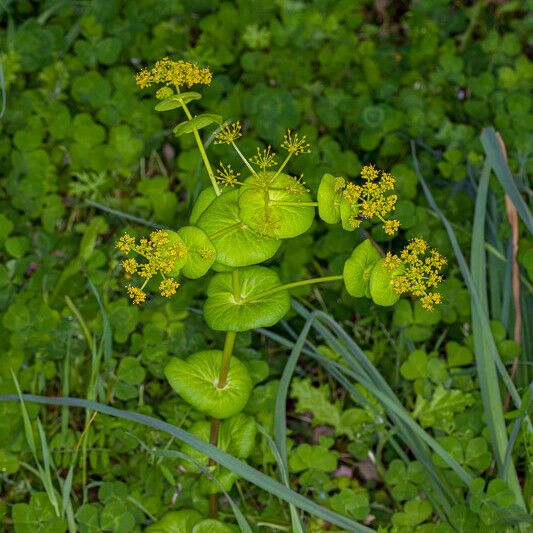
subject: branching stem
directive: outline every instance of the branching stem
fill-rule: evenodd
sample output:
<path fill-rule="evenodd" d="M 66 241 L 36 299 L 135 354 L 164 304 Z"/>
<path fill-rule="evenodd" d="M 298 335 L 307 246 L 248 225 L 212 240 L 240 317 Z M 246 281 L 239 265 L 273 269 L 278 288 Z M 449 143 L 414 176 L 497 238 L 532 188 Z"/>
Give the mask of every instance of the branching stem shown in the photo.
<path fill-rule="evenodd" d="M 217 196 L 221 196 L 221 191 L 218 185 L 213 171 L 205 150 L 197 128 L 193 126 L 193 133 L 204 164 L 212 185 L 214 189 Z M 181 105 L 189 121 L 193 120 L 193 117 L 184 101 L 180 100 Z M 179 94 L 179 89 L 177 86 L 176 88 Z"/>

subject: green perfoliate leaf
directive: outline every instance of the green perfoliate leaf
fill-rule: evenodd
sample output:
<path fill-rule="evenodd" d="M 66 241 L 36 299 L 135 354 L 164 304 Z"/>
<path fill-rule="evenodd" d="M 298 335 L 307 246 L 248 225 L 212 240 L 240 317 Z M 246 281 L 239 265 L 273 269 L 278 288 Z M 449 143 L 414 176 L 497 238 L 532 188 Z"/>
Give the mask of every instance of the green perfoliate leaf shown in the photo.
<path fill-rule="evenodd" d="M 358 212 L 358 208 L 354 209 L 348 201 L 343 197 L 342 197 L 339 208 L 340 212 L 340 216 L 342 224 L 342 228 L 347 231 L 354 231 L 358 225 L 354 223 L 354 218 L 352 217 L 357 217 Z"/>
<path fill-rule="evenodd" d="M 238 203 L 239 191 L 235 190 L 225 193 L 218 197 L 206 208 L 197 221 L 197 226 L 205 232 L 215 247 L 217 255 L 217 262 L 223 265 L 231 267 L 241 267 L 260 263 L 269 259 L 275 254 L 281 244 L 281 241 L 262 237 L 241 220 Z"/>
<path fill-rule="evenodd" d="M 207 208 L 217 197 L 217 195 L 212 187 L 210 187 L 201 191 L 196 200 L 190 214 L 189 223 L 195 225 L 202 214 Z"/>
<path fill-rule="evenodd" d="M 340 207 L 342 196 L 342 190 L 336 191 L 336 183 L 338 178 L 330 174 L 324 174 L 319 185 L 317 196 L 318 206 L 318 212 L 321 219 L 328 224 L 336 224 L 341 220 Z"/>
<path fill-rule="evenodd" d="M 377 305 L 386 306 L 394 305 L 399 299 L 400 295 L 394 291 L 392 284 L 394 277 L 402 274 L 402 269 L 397 269 L 392 271 L 386 267 L 383 259 L 380 259 L 373 267 L 370 277 L 370 295 L 372 299 Z"/>
<path fill-rule="evenodd" d="M 204 316 L 207 323 L 210 328 L 217 331 L 229 331 L 240 332 L 262 327 L 270 327 L 277 323 L 288 311 L 290 307 L 290 298 L 287 290 L 282 290 L 263 296 L 257 297 L 262 293 L 280 285 L 279 277 L 274 271 L 265 267 L 255 266 L 240 270 L 235 273 L 219 273 L 213 277 L 207 289 L 207 299 L 204 306 Z"/>
<path fill-rule="evenodd" d="M 221 419 L 230 417 L 242 410 L 248 400 L 252 387 L 252 383 L 247 368 L 235 357 L 231 358 L 229 370 L 225 386 L 221 388 L 218 387 L 219 377 L 222 360 L 222 351 L 218 350 L 198 352 L 190 356 L 185 360 L 173 358 L 165 368 L 165 376 L 174 390 L 186 401 L 198 410 L 212 417 Z"/>
<path fill-rule="evenodd" d="M 216 258 L 216 251 L 213 245 L 205 233 L 201 230 L 193 226 L 186 226 L 179 229 L 177 233 L 181 237 L 187 248 L 187 253 L 185 259 L 185 263 L 182 268 L 182 272 L 187 278 L 194 279 L 201 277 L 207 272 L 214 262 Z"/>
<path fill-rule="evenodd" d="M 181 123 L 176 126 L 173 130 L 176 137 L 178 137 L 184 134 L 193 132 L 195 129 L 198 130 L 207 126 L 213 123 L 221 124 L 223 120 L 221 115 L 214 114 L 210 113 L 198 115 L 189 120 Z"/>
<path fill-rule="evenodd" d="M 172 270 L 168 274 L 169 276 L 174 277 L 178 275 L 185 264 L 187 259 L 186 245 L 181 237 L 177 233 L 173 231 L 167 230 L 166 232 L 170 240 L 170 245 L 177 246 L 178 251 L 179 251 L 177 255 L 171 255 L 174 259 L 174 265 Z M 170 255 L 163 249 L 162 257 L 166 258 Z"/>
<path fill-rule="evenodd" d="M 159 521 L 151 525 L 146 528 L 146 533 L 193 533 L 193 527 L 202 520 L 202 515 L 197 511 L 193 510 L 183 509 L 183 510 L 166 513 Z"/>
<path fill-rule="evenodd" d="M 257 431 L 257 427 L 254 418 L 241 412 L 231 417 L 222 421 L 220 425 L 217 446 L 222 450 L 240 459 L 245 459 L 249 457 L 255 445 L 255 440 Z M 189 430 L 192 434 L 208 442 L 210 437 L 210 422 L 204 420 L 194 423 Z M 209 460 L 208 457 L 202 454 L 190 446 L 184 445 L 181 450 L 200 464 L 207 465 Z M 187 464 L 187 469 L 192 469 L 196 471 L 196 467 Z"/>
<path fill-rule="evenodd" d="M 194 92 L 185 92 L 187 93 L 182 93 L 171 96 L 162 100 L 156 104 L 155 109 L 157 111 L 166 111 L 181 107 L 182 103 L 186 104 L 193 100 L 197 100 L 201 98 L 201 94 Z"/>
<path fill-rule="evenodd" d="M 374 265 L 380 260 L 380 255 L 369 240 L 367 239 L 355 248 L 350 257 L 344 264 L 343 276 L 347 292 L 354 297 L 370 297 L 370 278 Z"/>
<path fill-rule="evenodd" d="M 227 525 L 217 520 L 213 519 L 207 519 L 200 522 L 194 526 L 192 533 L 233 533 L 233 529 Z"/>
<path fill-rule="evenodd" d="M 303 205 L 297 205 L 313 201 L 304 185 L 294 178 L 286 174 L 281 173 L 276 176 L 274 172 L 261 172 L 244 180 L 247 185 L 241 188 L 239 198 L 240 218 L 248 225 L 259 234 L 276 239 L 282 239 L 293 238 L 306 232 L 313 222 L 315 210 L 313 206 Z"/>

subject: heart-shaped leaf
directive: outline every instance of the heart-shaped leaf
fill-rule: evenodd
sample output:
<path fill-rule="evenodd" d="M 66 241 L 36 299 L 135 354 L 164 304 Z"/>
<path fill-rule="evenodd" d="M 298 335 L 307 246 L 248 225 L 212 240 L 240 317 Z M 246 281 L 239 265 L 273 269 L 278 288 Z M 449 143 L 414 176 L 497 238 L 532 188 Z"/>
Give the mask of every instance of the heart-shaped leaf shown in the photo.
<path fill-rule="evenodd" d="M 187 248 L 187 254 L 185 258 L 185 263 L 182 268 L 182 272 L 187 278 L 194 279 L 201 277 L 207 272 L 214 262 L 216 258 L 216 252 L 213 245 L 205 233 L 199 228 L 192 226 L 186 226 L 179 229 L 177 233 L 181 237 Z"/>
<path fill-rule="evenodd" d="M 213 277 L 207 289 L 207 299 L 204 306 L 204 317 L 209 327 L 214 330 L 240 332 L 262 327 L 270 327 L 277 323 L 288 311 L 290 307 L 290 299 L 288 290 L 283 290 L 262 296 L 261 294 L 280 285 L 279 277 L 273 270 L 259 266 L 254 266 L 231 273 L 219 273 Z"/>
<path fill-rule="evenodd" d="M 393 288 L 392 281 L 395 277 L 403 273 L 402 269 L 391 270 L 385 266 L 384 259 L 380 259 L 373 267 L 370 277 L 370 294 L 373 301 L 377 304 L 383 306 L 389 306 L 393 305 L 399 300 L 400 296 Z"/>
<path fill-rule="evenodd" d="M 285 239 L 295 237 L 306 232 L 312 224 L 315 212 L 314 207 L 306 205 L 297 205 L 301 203 L 311 202 L 311 197 L 304 185 L 294 178 L 286 174 L 280 173 L 277 177 L 275 172 L 261 172 L 245 180 L 247 185 L 242 187 L 239 196 L 240 217 L 248 225 L 258 233 L 277 239 Z"/>
<path fill-rule="evenodd" d="M 217 196 L 212 186 L 201 191 L 196 200 L 190 214 L 189 223 L 195 225 L 201 215 L 213 201 Z"/>
<path fill-rule="evenodd" d="M 335 224 L 339 222 L 341 218 L 340 211 L 340 205 L 342 197 L 342 190 L 336 191 L 336 182 L 338 178 L 330 174 L 324 174 L 319 185 L 317 196 L 319 217 L 325 222 L 329 224 Z"/>
<path fill-rule="evenodd" d="M 196 510 L 183 509 L 178 511 L 174 511 L 167 513 L 157 522 L 149 526 L 145 529 L 146 533 L 192 533 L 194 525 L 202 521 L 202 515 Z"/>
<path fill-rule="evenodd" d="M 234 190 L 217 197 L 204 211 L 197 221 L 197 226 L 205 232 L 215 247 L 217 255 L 217 262 L 230 267 L 241 267 L 260 263 L 272 257 L 279 248 L 281 241 L 262 237 L 240 219 L 238 202 L 239 190 Z"/>
<path fill-rule="evenodd" d="M 195 129 L 198 130 L 209 125 L 213 123 L 221 124 L 223 120 L 221 115 L 214 114 L 210 113 L 198 115 L 189 120 L 181 123 L 176 126 L 173 130 L 174 134 L 178 137 L 184 134 L 193 132 Z"/>
<path fill-rule="evenodd" d="M 247 369 L 237 358 L 232 356 L 225 387 L 218 387 L 219 377 L 222 360 L 222 350 L 209 350 L 195 353 L 184 360 L 173 357 L 164 370 L 165 375 L 171 386 L 182 398 L 198 410 L 212 417 L 220 419 L 227 418 L 241 411 L 247 402 L 252 389 L 252 382 Z"/>
<path fill-rule="evenodd" d="M 155 110 L 160 112 L 165 111 L 171 110 L 182 106 L 182 102 L 186 104 L 193 100 L 197 100 L 201 98 L 201 94 L 194 92 L 186 92 L 184 93 L 176 94 L 162 100 L 155 105 Z"/>
<path fill-rule="evenodd" d="M 355 248 L 350 257 L 344 264 L 343 275 L 346 288 L 348 293 L 355 297 L 370 297 L 370 278 L 373 267 L 380 258 L 380 255 L 368 239 Z"/>

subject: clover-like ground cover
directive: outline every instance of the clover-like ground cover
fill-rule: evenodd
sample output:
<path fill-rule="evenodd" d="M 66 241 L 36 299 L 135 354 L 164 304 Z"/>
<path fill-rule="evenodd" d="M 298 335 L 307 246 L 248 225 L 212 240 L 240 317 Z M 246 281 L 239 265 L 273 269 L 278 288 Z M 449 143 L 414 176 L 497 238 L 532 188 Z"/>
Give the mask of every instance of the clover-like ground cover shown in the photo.
<path fill-rule="evenodd" d="M 74 397 L 163 420 L 203 442 L 211 438 L 211 415 L 219 419 L 217 461 L 164 430 L 95 410 L 13 401 L 0 401 L 0 520 L 5 531 L 240 531 L 245 520 L 253 531 L 355 531 L 355 521 L 376 532 L 527 531 L 532 489 L 530 402 L 532 331 L 533 242 L 531 238 L 531 103 L 530 4 L 526 2 L 453 2 L 437 0 L 410 3 L 361 1 L 301 2 L 155 0 L 31 2 L 7 2 L 1 16 L 0 261 L 0 393 Z M 224 350 L 224 333 L 209 329 L 199 312 L 212 306 L 212 325 L 238 324 L 232 352 L 245 377 L 240 390 L 250 397 L 240 414 L 206 410 L 205 393 L 193 407 L 167 384 L 164 369 L 193 355 Z M 253 311 L 231 314 L 224 305 L 231 271 L 273 267 L 280 283 L 331 277 L 325 284 L 297 285 L 266 298 L 273 328 L 241 332 L 257 325 Z M 258 181 L 231 145 L 211 136 L 217 130 L 236 142 L 242 154 L 257 157 L 255 172 L 269 174 L 269 159 L 289 129 L 305 137 L 312 151 L 290 159 L 281 174 L 301 178 L 282 184 L 281 198 L 264 179 Z M 411 272 L 397 266 L 406 244 L 420 237 L 448 259 L 444 280 L 425 302 L 407 297 L 420 279 L 419 262 L 410 254 Z M 139 90 L 134 75 L 165 56 L 211 69 L 182 71 L 180 99 L 163 94 L 154 112 L 156 87 Z M 395 177 L 395 209 L 370 222 L 360 203 L 361 169 L 372 164 Z M 296 207 L 318 212 L 301 223 L 306 232 L 287 241 L 286 219 L 269 216 L 272 201 L 319 203 Z M 212 172 L 228 222 L 205 211 L 216 197 L 192 133 L 198 131 L 213 162 Z M 152 259 L 121 255 L 114 245 L 124 232 L 138 244 L 156 233 Z M 309 326 L 308 342 L 287 359 L 312 310 L 325 311 L 341 325 L 348 337 L 320 315 Z M 228 456 L 243 460 L 281 485 L 236 471 Z M 508 160 L 495 136 L 479 135 L 491 123 L 502 136 Z M 240 196 L 237 180 L 258 186 Z M 416 172 L 424 178 L 436 203 L 430 203 Z M 201 119 L 184 117 L 181 100 Z M 217 519 L 209 518 L 213 498 L 218 502 Z M 384 276 L 398 291 L 382 291 Z M 276 212 L 291 217 L 293 204 Z M 263 308 L 263 297 L 248 303 Z"/>

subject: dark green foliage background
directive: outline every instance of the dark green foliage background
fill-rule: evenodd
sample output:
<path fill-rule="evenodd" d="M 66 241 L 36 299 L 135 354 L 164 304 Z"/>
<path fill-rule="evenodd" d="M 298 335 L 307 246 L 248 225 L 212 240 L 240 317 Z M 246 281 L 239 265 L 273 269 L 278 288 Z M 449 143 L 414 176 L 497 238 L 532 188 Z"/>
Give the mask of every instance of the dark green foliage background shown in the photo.
<path fill-rule="evenodd" d="M 418 235 L 450 257 L 444 304 L 432 315 L 404 300 L 391 312 L 341 294 L 339 285 L 293 293 L 309 305 L 329 311 L 349 329 L 418 420 L 463 462 L 484 476 L 491 463 L 471 355 L 469 296 L 463 285 L 444 229 L 429 209 L 414 174 L 410 142 L 415 139 L 422 171 L 466 252 L 470 243 L 475 181 L 484 157 L 478 134 L 483 126 L 492 125 L 502 134 L 520 189 L 531 195 L 526 176 L 532 173 L 533 2 L 527 0 L 485 4 L 439 0 L 382 3 L 364 0 L 266 1 L 168 0 L 97 0 L 88 2 L 14 1 L 2 3 L 0 37 L 5 109 L 0 124 L 0 394 L 14 392 L 13 370 L 25 392 L 86 397 L 91 358 L 87 340 L 101 335 L 101 314 L 87 280 L 93 282 L 108 312 L 114 336 L 114 354 L 104 365 L 105 388 L 97 393 L 101 401 L 150 413 L 187 428 L 199 417 L 171 392 L 161 372 L 169 358 L 220 345 L 222 338 L 209 332 L 194 308 L 200 307 L 205 281 L 186 282 L 172 301 L 155 298 L 139 309 L 128 304 L 114 242 L 123 229 L 142 234 L 151 229 L 109 209 L 173 229 L 186 223 L 192 200 L 208 183 L 191 136 L 173 137 L 170 129 L 182 119 L 178 111 L 156 114 L 152 95 L 135 87 L 134 72 L 166 55 L 210 66 L 215 78 L 195 110 L 221 113 L 226 120 L 241 120 L 247 133 L 240 148 L 250 156 L 257 146 L 278 145 L 287 127 L 307 135 L 313 153 L 291 161 L 290 171 L 301 174 L 314 192 L 323 172 L 354 178 L 364 163 L 374 163 L 398 177 L 401 235 L 393 245 L 379 228 L 367 228 L 385 250 Z M 358 475 L 357 465 L 376 444 L 376 423 L 358 412 L 328 376 L 312 366 L 303 368 L 291 391 L 294 486 L 323 504 L 362 520 L 370 512 L 377 518 L 370 524 L 410 531 L 424 522 L 431 532 L 433 510 L 416 497 L 423 478 L 415 461 L 404 473 L 392 448 L 384 447 L 382 469 L 374 479 Z M 192 476 L 178 476 L 172 459 L 155 468 L 151 457 L 138 453 L 138 442 L 127 432 L 135 432 L 150 445 L 165 446 L 164 437 L 99 415 L 89 434 L 88 480 L 105 483 L 87 493 L 97 515 L 112 502 L 123 517 L 105 531 L 137 531 L 170 508 L 194 507 L 205 513 L 207 504 Z M 342 264 L 363 236 L 316 223 L 313 232 L 281 246 L 279 274 L 283 281 L 342 272 Z M 9 531 L 12 505 L 43 489 L 20 463 L 31 461 L 17 404 L 0 404 L 0 512 Z M 246 410 L 270 429 L 276 382 L 286 360 L 285 353 L 257 336 L 239 335 L 236 353 L 252 367 L 259 386 Z M 71 412 L 68 431 L 61 430 L 58 410 L 42 409 L 41 414 L 57 468 L 66 467 L 86 421 L 81 412 Z M 512 338 L 512 314 L 498 294 L 491 301 L 494 333 L 506 365 L 520 352 Z M 288 513 L 277 500 L 246 486 L 250 522 L 290 523 Z M 497 184 L 491 198 L 494 235 L 506 242 L 509 233 Z M 533 243 L 523 232 L 519 257 L 524 278 L 533 283 Z M 273 475 L 273 458 L 257 449 L 250 462 Z M 443 389 L 456 395 L 432 418 L 432 402 Z M 225 147 L 209 147 L 213 159 L 239 164 Z M 531 368 L 523 364 L 516 377 L 519 389 L 531 381 Z M 319 428 L 339 419 L 329 436 L 318 443 Z M 490 527 L 472 512 L 469 531 Z M 330 476 L 342 462 L 355 479 Z M 82 503 L 83 485 L 78 471 L 74 485 Z M 323 524 L 310 520 L 309 531 L 322 531 Z M 127 495 L 144 504 L 148 514 L 127 499 Z M 73 313 L 73 305 L 85 323 L 88 334 Z M 171 480 L 183 484 L 176 495 Z M 33 419 L 40 410 L 28 404 Z"/>

